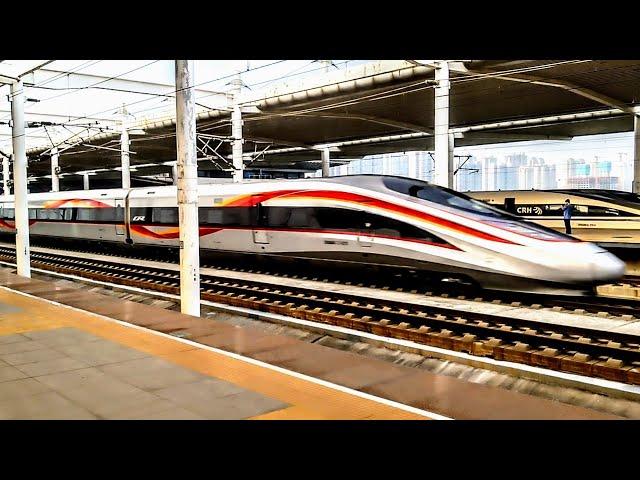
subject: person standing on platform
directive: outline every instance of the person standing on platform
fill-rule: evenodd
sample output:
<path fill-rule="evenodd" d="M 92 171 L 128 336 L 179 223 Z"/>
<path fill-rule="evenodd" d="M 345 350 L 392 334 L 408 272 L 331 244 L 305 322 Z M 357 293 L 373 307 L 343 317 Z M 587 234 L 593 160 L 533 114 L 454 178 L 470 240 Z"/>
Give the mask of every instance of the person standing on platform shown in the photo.
<path fill-rule="evenodd" d="M 571 219 L 572 215 L 573 207 L 570 203 L 570 199 L 566 199 L 564 204 L 562 207 L 563 215 L 565 226 L 566 231 L 567 235 L 572 233 L 571 224 Z"/>

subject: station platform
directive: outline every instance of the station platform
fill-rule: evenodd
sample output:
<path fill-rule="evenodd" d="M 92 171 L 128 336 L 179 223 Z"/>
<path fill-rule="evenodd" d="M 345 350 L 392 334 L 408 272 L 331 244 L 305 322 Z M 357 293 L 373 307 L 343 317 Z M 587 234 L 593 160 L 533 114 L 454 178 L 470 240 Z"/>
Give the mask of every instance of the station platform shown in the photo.
<path fill-rule="evenodd" d="M 615 419 L 619 417 L 593 410 L 406 367 L 246 327 L 240 327 L 90 292 L 83 288 L 72 288 L 58 283 L 20 277 L 7 268 L 0 268 L 0 419 L 431 419 Z"/>

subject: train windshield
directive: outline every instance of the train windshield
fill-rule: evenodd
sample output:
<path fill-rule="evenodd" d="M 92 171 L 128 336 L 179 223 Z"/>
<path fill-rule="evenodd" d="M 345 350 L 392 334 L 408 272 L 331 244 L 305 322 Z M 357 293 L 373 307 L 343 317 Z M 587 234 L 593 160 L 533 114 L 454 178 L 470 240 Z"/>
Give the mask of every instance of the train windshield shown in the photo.
<path fill-rule="evenodd" d="M 542 240 L 569 241 L 579 241 L 574 238 L 543 226 L 524 221 L 518 216 L 505 212 L 480 201 L 473 199 L 454 190 L 430 184 L 422 181 L 397 177 L 384 177 L 383 182 L 386 187 L 399 193 L 445 206 L 455 210 L 468 212 L 485 217 L 484 222 L 493 226 L 519 234 Z"/>
<path fill-rule="evenodd" d="M 473 199 L 453 190 L 417 180 L 394 177 L 383 178 L 383 182 L 386 187 L 396 192 L 456 209 L 472 213 L 489 217 L 508 219 L 516 219 L 517 217 L 502 211 L 483 202 Z"/>

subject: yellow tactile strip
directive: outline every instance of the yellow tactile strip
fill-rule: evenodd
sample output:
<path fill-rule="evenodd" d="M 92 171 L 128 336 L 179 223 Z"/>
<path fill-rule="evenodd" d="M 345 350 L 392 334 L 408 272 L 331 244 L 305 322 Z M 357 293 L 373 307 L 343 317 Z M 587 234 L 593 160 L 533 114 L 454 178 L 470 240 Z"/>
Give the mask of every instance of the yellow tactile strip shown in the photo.
<path fill-rule="evenodd" d="M 0 314 L 0 335 L 10 334 L 64 327 L 73 327 L 166 360 L 190 369 L 237 385 L 292 405 L 287 408 L 256 417 L 254 419 L 425 419 L 425 417 L 371 400 L 354 396 L 347 393 L 245 362 L 234 358 L 157 335 L 148 331 L 132 328 L 95 316 L 2 289 L 0 293 L 0 302 L 17 307 L 22 311 Z"/>

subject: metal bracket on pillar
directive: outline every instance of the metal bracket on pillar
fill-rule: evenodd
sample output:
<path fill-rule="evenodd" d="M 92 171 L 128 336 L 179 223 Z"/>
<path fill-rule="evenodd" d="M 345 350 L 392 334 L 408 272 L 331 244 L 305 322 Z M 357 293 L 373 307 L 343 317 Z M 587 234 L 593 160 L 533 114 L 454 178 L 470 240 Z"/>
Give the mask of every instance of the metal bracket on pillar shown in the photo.
<path fill-rule="evenodd" d="M 59 192 L 59 175 L 60 171 L 59 162 L 59 156 L 57 147 L 53 147 L 51 151 L 51 192 Z"/>
<path fill-rule="evenodd" d="M 234 165 L 218 152 L 223 143 L 227 142 L 231 143 L 232 141 L 230 137 L 216 136 L 217 135 L 200 134 L 196 133 L 196 150 L 201 156 L 198 160 L 208 160 L 221 170 L 226 171 L 233 171 Z M 224 166 L 220 166 L 219 162 L 213 160 L 215 159 L 220 160 Z M 212 144 L 216 142 L 218 143 L 214 146 Z"/>

